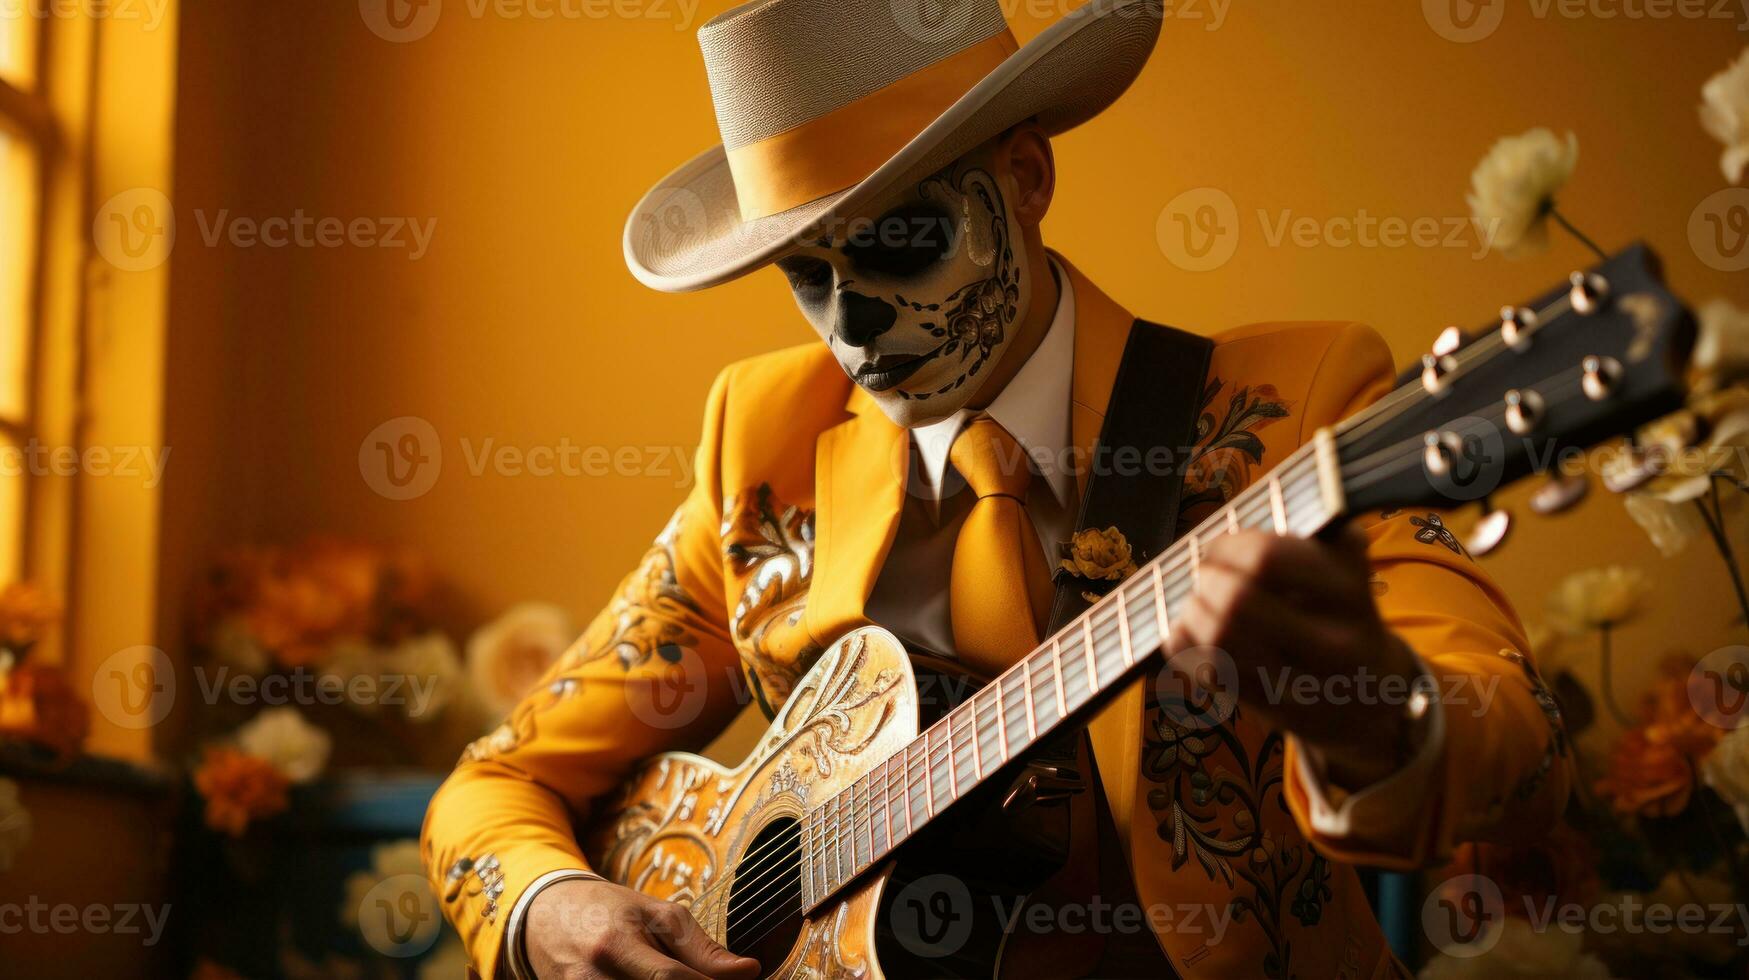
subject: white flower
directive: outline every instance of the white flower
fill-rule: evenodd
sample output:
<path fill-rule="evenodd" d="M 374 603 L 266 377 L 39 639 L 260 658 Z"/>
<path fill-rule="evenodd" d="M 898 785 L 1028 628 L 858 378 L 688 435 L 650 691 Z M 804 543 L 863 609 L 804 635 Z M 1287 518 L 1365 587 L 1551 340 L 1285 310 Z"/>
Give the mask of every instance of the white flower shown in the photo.
<path fill-rule="evenodd" d="M 1726 179 L 1734 183 L 1740 180 L 1749 162 L 1749 47 L 1735 61 L 1707 81 L 1702 90 L 1703 102 L 1700 108 L 1701 122 L 1706 131 L 1726 146 L 1721 158 L 1721 168 Z"/>
<path fill-rule="evenodd" d="M 1666 557 L 1674 557 L 1683 551 L 1694 536 L 1705 531 L 1704 524 L 1692 501 L 1677 502 L 1656 493 L 1636 491 L 1628 494 L 1623 498 L 1624 507 L 1629 515 L 1646 533 L 1656 548 Z"/>
<path fill-rule="evenodd" d="M 1749 726 L 1732 729 L 1723 736 L 1710 753 L 1703 759 L 1700 768 L 1703 781 L 1734 809 L 1741 824 L 1749 832 Z"/>
<path fill-rule="evenodd" d="M 0 871 L 10 870 L 17 854 L 28 844 L 33 832 L 33 821 L 30 813 L 23 805 L 20 799 L 18 785 L 10 779 L 0 778 Z"/>
<path fill-rule="evenodd" d="M 1518 136 L 1506 137 L 1497 142 L 1471 174 L 1472 189 L 1467 198 L 1477 230 L 1487 244 L 1509 258 L 1541 251 L 1548 245 L 1547 218 L 1554 205 L 1554 195 L 1574 173 L 1578 152 L 1576 137 L 1569 132 L 1564 143 L 1546 128 L 1537 128 Z"/>
<path fill-rule="evenodd" d="M 1651 582 L 1640 569 L 1621 566 L 1608 566 L 1572 573 L 1561 581 L 1547 598 L 1547 618 L 1551 626 L 1569 635 L 1580 635 L 1592 630 L 1619 625 L 1636 615 L 1652 588 Z"/>
<path fill-rule="evenodd" d="M 305 721 L 296 709 L 288 706 L 266 709 L 237 731 L 237 744 L 246 753 L 268 761 L 292 783 L 307 783 L 320 775 L 328 760 L 332 745 L 331 737 L 326 731 Z"/>
<path fill-rule="evenodd" d="M 409 720 L 426 722 L 436 718 L 453 699 L 463 677 L 463 666 L 454 644 L 446 635 L 434 631 L 405 641 L 384 655 L 378 673 L 381 678 L 400 678 L 400 695 L 404 701 L 401 706 Z M 385 695 L 393 693 L 385 684 L 381 691 Z"/>
<path fill-rule="evenodd" d="M 1582 935 L 1553 925 L 1540 931 L 1524 918 L 1506 916 L 1496 944 L 1485 953 L 1467 958 L 1440 954 L 1428 962 L 1419 973 L 1420 980 L 1499 980 L 1512 977 L 1565 978 L 1572 980 L 1611 980 L 1608 967 L 1595 957 L 1582 951 Z"/>
<path fill-rule="evenodd" d="M 1715 390 L 1749 375 L 1749 312 L 1738 308 L 1724 298 L 1714 298 L 1701 307 L 1697 315 L 1698 329 L 1691 362 L 1692 368 L 1699 376 L 1700 386 L 1708 390 Z"/>
<path fill-rule="evenodd" d="M 494 621 L 480 628 L 468 641 L 467 664 L 474 690 L 495 717 L 503 717 L 536 684 L 576 637 L 577 633 L 570 616 L 561 608 L 548 603 L 526 602 L 512 607 Z"/>

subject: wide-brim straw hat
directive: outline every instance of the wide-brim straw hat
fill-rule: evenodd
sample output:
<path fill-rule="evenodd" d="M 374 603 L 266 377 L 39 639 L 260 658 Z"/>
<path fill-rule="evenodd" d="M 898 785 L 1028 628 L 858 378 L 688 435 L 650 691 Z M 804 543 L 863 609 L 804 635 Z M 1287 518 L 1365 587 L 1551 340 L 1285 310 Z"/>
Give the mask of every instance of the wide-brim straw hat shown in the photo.
<path fill-rule="evenodd" d="M 1069 130 L 1098 114 L 1122 94 L 1141 71 L 1161 30 L 1162 0 L 1094 0 L 1070 12 L 1024 46 L 1017 45 L 997 0 L 754 0 L 710 20 L 698 31 L 722 142 L 671 172 L 635 206 L 625 226 L 624 253 L 633 275 L 656 290 L 679 292 L 714 286 L 771 263 L 801 242 L 815 240 L 898 186 L 921 179 L 1018 123 L 1033 118 L 1050 136 Z"/>

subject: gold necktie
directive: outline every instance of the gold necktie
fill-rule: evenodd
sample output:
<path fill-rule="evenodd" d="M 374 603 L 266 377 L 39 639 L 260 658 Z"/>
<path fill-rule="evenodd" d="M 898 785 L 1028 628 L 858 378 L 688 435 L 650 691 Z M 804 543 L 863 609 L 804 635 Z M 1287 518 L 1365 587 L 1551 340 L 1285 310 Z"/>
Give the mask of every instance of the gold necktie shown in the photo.
<path fill-rule="evenodd" d="M 977 497 L 959 532 L 952 560 L 950 583 L 950 615 L 954 640 L 960 660 L 983 667 L 1006 667 L 1037 645 L 1049 613 L 1052 596 L 1051 575 L 1044 551 L 1023 502 L 1033 477 L 1026 455 L 1015 439 L 993 419 L 983 415 L 967 424 L 950 449 L 949 459 Z"/>

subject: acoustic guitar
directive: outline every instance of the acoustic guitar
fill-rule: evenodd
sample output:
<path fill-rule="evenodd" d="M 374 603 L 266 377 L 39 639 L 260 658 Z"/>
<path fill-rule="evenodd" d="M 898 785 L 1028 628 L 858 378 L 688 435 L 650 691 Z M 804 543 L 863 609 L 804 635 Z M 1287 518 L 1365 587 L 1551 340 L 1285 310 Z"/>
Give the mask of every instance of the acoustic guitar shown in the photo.
<path fill-rule="evenodd" d="M 985 893 L 1024 892 L 1045 873 L 978 830 L 1021 783 L 1036 791 L 1040 774 L 1027 765 L 1055 735 L 1075 729 L 1142 671 L 1154 670 L 1153 693 L 1187 725 L 1231 705 L 1237 678 L 1200 652 L 1186 659 L 1161 657 L 1175 617 L 1196 586 L 1200 554 L 1221 536 L 1248 527 L 1301 537 L 1321 534 L 1355 513 L 1401 507 L 1448 507 L 1481 502 L 1505 484 L 1548 470 L 1564 449 L 1593 446 L 1680 407 L 1695 321 L 1663 286 L 1652 254 L 1637 244 L 1525 306 L 1506 307 L 1498 322 L 1465 338 L 1452 329 L 1392 393 L 1343 423 L 1324 430 L 1033 651 L 949 709 L 932 712 L 903 643 L 879 627 L 852 630 L 827 649 L 787 700 L 748 758 L 733 768 L 684 752 L 657 755 L 600 805 L 579 839 L 594 868 L 617 883 L 688 907 L 707 933 L 737 953 L 756 957 L 769 977 L 991 977 L 1003 975 L 1006 940 Z M 1618 491 L 1657 475 L 1660 459 L 1628 445 L 1608 481 Z M 1532 507 L 1551 511 L 1574 501 L 1573 478 L 1552 478 Z M 1491 510 L 1472 552 L 1498 541 L 1509 515 Z M 952 867 L 954 889 L 916 887 Z"/>

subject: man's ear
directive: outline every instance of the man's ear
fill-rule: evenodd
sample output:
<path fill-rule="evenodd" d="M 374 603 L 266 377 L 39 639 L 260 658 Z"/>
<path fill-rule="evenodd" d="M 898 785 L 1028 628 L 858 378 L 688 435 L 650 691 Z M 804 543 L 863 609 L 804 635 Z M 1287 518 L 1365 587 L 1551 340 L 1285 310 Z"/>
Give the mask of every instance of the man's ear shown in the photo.
<path fill-rule="evenodd" d="M 999 158 L 1006 161 L 1006 169 L 1017 185 L 1012 209 L 1025 227 L 1037 227 L 1046 215 L 1054 195 L 1055 167 L 1051 143 L 1041 127 L 1029 120 L 1016 126 L 1003 136 L 998 151 Z"/>

